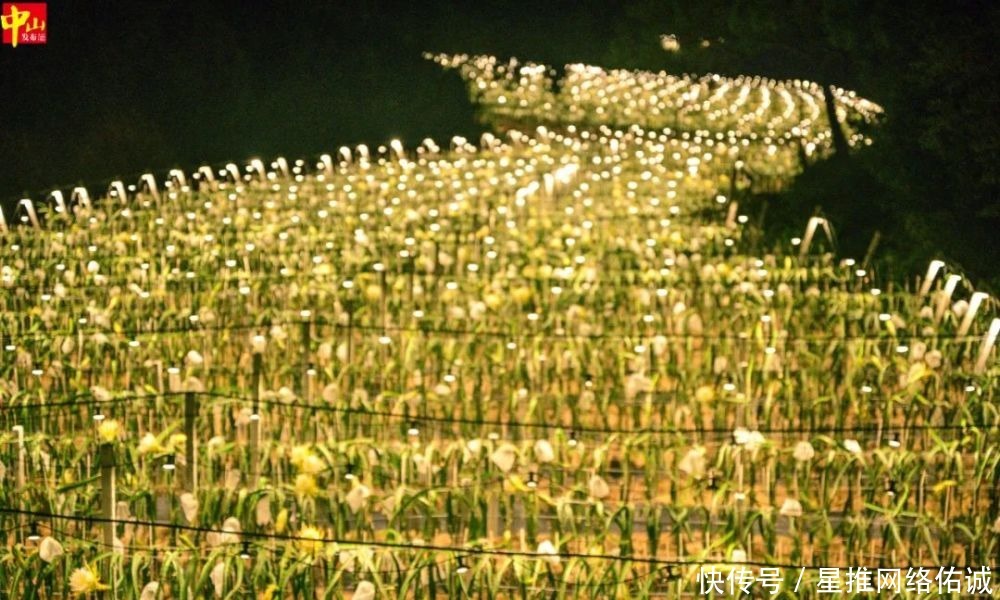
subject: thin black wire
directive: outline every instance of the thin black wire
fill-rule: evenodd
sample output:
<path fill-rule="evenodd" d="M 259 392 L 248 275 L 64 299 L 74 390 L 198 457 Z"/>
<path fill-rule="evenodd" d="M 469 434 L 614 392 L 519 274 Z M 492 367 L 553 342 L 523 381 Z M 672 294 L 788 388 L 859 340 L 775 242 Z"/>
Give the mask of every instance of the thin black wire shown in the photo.
<path fill-rule="evenodd" d="M 732 565 L 751 567 L 775 567 L 787 569 L 849 568 L 845 566 L 834 567 L 758 561 L 700 560 L 671 560 L 643 557 L 561 551 L 554 555 L 542 553 L 494 548 L 445 546 L 433 544 L 418 545 L 395 542 L 368 540 L 355 540 L 323 537 L 316 539 L 294 535 L 245 531 L 238 534 L 250 539 L 327 544 L 420 551 L 450 552 L 455 554 L 536 558 L 543 560 L 556 556 L 563 559 L 601 560 L 667 566 Z M 101 524 L 128 525 L 143 527 L 158 527 L 197 533 L 235 533 L 208 527 L 132 519 L 112 519 L 103 517 L 71 515 L 0 507 L 0 513 Z M 941 565 L 909 565 L 910 568 L 923 568 L 938 569 Z"/>
<path fill-rule="evenodd" d="M 51 531 L 61 538 L 72 540 L 79 543 L 116 550 L 120 548 L 126 551 L 136 553 L 155 553 L 164 552 L 176 554 L 197 554 L 200 558 L 205 558 L 215 551 L 222 548 L 233 551 L 229 554 L 240 555 L 243 550 L 242 543 L 234 543 L 220 544 L 215 547 L 204 546 L 195 548 L 187 546 L 165 544 L 149 546 L 108 544 L 100 540 L 92 540 L 75 535 L 63 530 L 52 527 Z M 414 566 L 404 569 L 381 569 L 377 571 L 380 575 L 406 573 L 426 568 L 438 568 L 458 559 L 454 558 L 447 558 L 441 561 L 433 561 L 429 564 Z M 317 557 L 306 559 L 295 558 L 290 561 L 300 565 L 311 566 Z M 246 543 L 251 545 L 249 549 L 258 552 L 272 550 L 268 547 L 260 545 L 252 546 L 253 542 L 247 541 Z M 234 535 L 243 535 L 243 532 L 228 532 Z M 160 528 L 165 525 L 155 525 Z M 367 569 L 365 573 L 371 573 Z"/>
<path fill-rule="evenodd" d="M 221 280 L 216 272 L 211 276 L 199 275 L 189 279 L 184 272 L 162 271 L 146 281 L 131 279 L 108 279 L 100 284 L 95 283 L 68 285 L 62 284 L 63 289 L 70 291 L 108 290 L 115 286 L 122 287 L 132 284 L 139 286 L 154 284 L 176 284 L 184 290 L 183 283 L 235 283 L 281 281 L 296 282 L 315 279 L 353 279 L 365 276 L 377 276 L 376 272 L 370 270 L 321 274 L 300 271 L 292 274 L 269 274 L 259 266 L 256 272 L 242 272 Z M 596 287 L 602 284 L 632 284 L 631 288 L 615 288 L 624 290 L 641 288 L 642 282 L 650 286 L 659 282 L 666 286 L 675 286 L 679 283 L 717 283 L 715 281 L 696 276 L 658 275 L 655 279 L 642 275 L 650 270 L 622 267 L 615 270 L 638 274 L 634 276 L 609 277 L 605 276 L 593 281 L 571 278 L 510 276 L 500 273 L 484 274 L 472 274 L 466 270 L 460 273 L 429 273 L 423 270 L 413 273 L 414 278 L 469 281 L 474 280 L 539 282 L 563 284 L 569 286 L 586 283 Z M 762 280 L 766 283 L 812 283 L 825 282 L 844 284 L 855 282 L 855 278 L 817 277 L 809 276 L 802 278 L 790 273 L 785 277 L 778 276 Z M 22 285 L 6 288 L 12 292 L 37 293 L 50 293 L 59 282 L 50 284 Z M 386 274 L 407 279 L 412 274 L 387 269 Z M 224 259 L 220 257 L 198 265 L 216 267 Z M 892 294 L 882 292 L 883 298 L 912 297 L 912 294 Z M 277 269 L 285 265 L 271 261 L 266 267 Z M 568 294 L 576 293 L 571 289 L 567 289 Z M 82 261 L 88 257 L 79 257 Z"/>
<path fill-rule="evenodd" d="M 279 407 L 302 409 L 312 411 L 379 417 L 424 423 L 480 425 L 501 428 L 516 428 L 554 430 L 564 430 L 568 432 L 629 435 L 640 435 L 719 434 L 732 435 L 735 429 L 741 428 L 766 434 L 797 434 L 895 432 L 922 431 L 950 431 L 991 430 L 1000 429 L 1000 423 L 986 424 L 939 424 L 914 423 L 902 426 L 889 424 L 873 425 L 815 427 L 752 427 L 748 425 L 735 425 L 731 427 L 688 427 L 623 429 L 607 427 L 577 426 L 543 422 L 525 422 L 514 420 L 499 420 L 408 414 L 296 401 L 286 401 L 214 391 L 192 392 L 178 392 L 139 394 L 115 397 L 108 400 L 72 400 L 67 402 L 0 406 L 0 412 L 81 406 L 105 406 L 131 403 L 137 400 L 154 400 L 182 396 L 189 394 L 199 397 L 207 397 Z M 83 393 L 76 398 L 89 398 L 91 394 Z"/>
<path fill-rule="evenodd" d="M 110 545 L 98 540 L 91 540 L 51 527 L 51 532 L 62 538 L 90 546 L 95 546 L 116 550 L 120 547 L 126 552 L 150 554 L 150 569 L 156 566 L 156 554 L 160 552 L 184 555 L 196 555 L 204 559 L 220 548 L 176 546 L 166 544 L 160 546 Z M 380 579 L 389 576 L 398 576 L 404 573 L 410 573 L 424 569 L 439 569 L 453 563 L 460 563 L 464 555 L 459 554 L 442 560 L 433 560 L 423 564 L 415 564 L 403 569 L 396 568 L 364 569 L 357 578 L 361 580 L 368 575 L 377 573 Z M 640 573 L 616 582 L 600 582 L 584 583 L 563 581 L 563 585 L 572 588 L 588 589 L 637 584 L 645 579 L 659 575 L 664 571 L 672 572 L 673 565 L 655 567 L 644 573 Z M 302 566 L 313 566 L 318 556 L 299 558 L 292 558 L 289 562 Z M 246 541 L 247 549 L 251 550 L 250 561 L 254 558 L 253 552 L 271 552 L 272 548 L 265 546 L 249 546 L 253 542 Z M 243 542 L 226 544 L 226 550 L 232 550 L 231 554 L 241 555 L 244 550 Z M 531 585 L 530 591 L 558 591 L 553 588 Z M 16 526 L 7 532 L 0 530 L 0 535 L 23 528 Z M 385 584 L 388 587 L 395 587 L 391 581 Z M 420 545 L 414 545 L 414 550 L 420 549 Z M 674 573 L 675 579 L 680 576 Z"/>
<path fill-rule="evenodd" d="M 566 340 L 636 339 L 649 340 L 659 336 L 672 340 L 705 340 L 735 342 L 763 342 L 774 336 L 769 335 L 760 340 L 754 335 L 667 333 L 646 332 L 624 333 L 617 332 L 603 333 L 550 333 L 535 331 L 508 332 L 497 330 L 485 330 L 420 326 L 345 324 L 323 320 L 302 321 L 295 320 L 215 325 L 183 326 L 119 331 L 94 329 L 88 330 L 46 330 L 3 335 L 7 343 L 21 339 L 48 339 L 56 336 L 67 337 L 79 335 L 91 336 L 100 334 L 106 336 L 136 339 L 151 336 L 163 336 L 176 333 L 188 335 L 195 333 L 264 330 L 274 326 L 289 327 L 310 323 L 318 328 L 326 326 L 343 331 L 371 331 L 383 333 L 415 333 L 461 337 L 467 336 L 488 337 L 509 340 L 523 339 Z M 858 341 L 898 342 L 900 337 L 917 337 L 913 335 L 894 337 L 868 334 L 832 335 L 789 336 L 776 338 L 781 343 L 810 342 Z M 959 341 L 982 340 L 986 335 L 947 333 L 934 333 L 929 339 L 943 339 Z"/>

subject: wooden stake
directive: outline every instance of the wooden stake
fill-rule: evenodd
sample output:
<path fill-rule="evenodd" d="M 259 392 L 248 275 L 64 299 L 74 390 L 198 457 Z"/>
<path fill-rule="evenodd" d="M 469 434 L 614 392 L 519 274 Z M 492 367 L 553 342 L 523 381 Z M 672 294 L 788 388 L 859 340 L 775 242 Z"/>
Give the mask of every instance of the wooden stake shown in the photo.
<path fill-rule="evenodd" d="M 26 479 L 26 462 L 24 438 L 24 428 L 20 424 L 11 428 L 17 435 L 17 444 L 18 452 L 15 496 L 18 500 L 19 508 L 23 509 L 23 502 L 24 496 L 23 491 Z M 19 530 L 24 532 L 24 514 L 18 517 L 20 527 Z"/>
<path fill-rule="evenodd" d="M 192 392 L 185 393 L 184 410 L 184 432 L 186 437 L 185 446 L 185 464 L 182 476 L 182 487 L 193 494 L 196 493 L 197 483 L 196 457 L 195 454 L 195 428 L 198 410 L 196 395 Z"/>
<path fill-rule="evenodd" d="M 302 311 L 303 320 L 301 323 L 301 334 L 302 346 L 300 363 L 300 385 L 299 396 L 308 400 L 309 379 L 308 370 L 310 369 L 311 323 L 309 318 L 312 314 L 308 311 Z"/>
<path fill-rule="evenodd" d="M 252 364 L 252 390 L 253 406 L 249 429 L 249 436 L 251 479 L 252 489 L 256 489 L 258 484 L 260 472 L 260 466 L 258 458 L 260 431 L 260 412 L 259 403 L 262 368 L 262 354 L 254 352 Z"/>
<path fill-rule="evenodd" d="M 102 538 L 104 546 L 109 550 L 114 548 L 115 536 L 115 522 L 114 524 L 116 506 L 115 491 L 115 462 L 114 449 L 112 443 L 102 443 L 98 450 L 98 462 L 100 470 L 101 484 L 101 515 L 103 519 L 102 528 Z M 106 568 L 105 581 L 113 587 L 112 561 L 109 557 Z"/>

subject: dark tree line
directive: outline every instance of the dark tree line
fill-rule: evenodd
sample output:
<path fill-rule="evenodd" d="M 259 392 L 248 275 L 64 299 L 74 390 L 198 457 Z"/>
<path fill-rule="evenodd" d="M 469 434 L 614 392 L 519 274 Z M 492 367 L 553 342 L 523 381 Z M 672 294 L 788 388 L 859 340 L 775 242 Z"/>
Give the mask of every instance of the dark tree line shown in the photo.
<path fill-rule="evenodd" d="M 814 166 L 767 217 L 770 227 L 799 226 L 818 203 L 839 225 L 844 250 L 860 255 L 876 228 L 886 235 L 879 251 L 908 273 L 937 251 L 966 267 L 977 280 L 1000 282 L 1000 212 L 997 181 L 998 134 L 996 33 L 999 29 L 997 3 L 953 1 L 906 4 L 882 0 L 730 1 L 639 0 L 635 2 L 587 0 L 520 3 L 454 1 L 429 4 L 276 2 L 272 3 L 49 3 L 49 45 L 0 50 L 0 198 L 6 204 L 26 191 L 36 195 L 53 185 L 97 181 L 144 171 L 282 153 L 299 157 L 362 141 L 376 143 L 398 135 L 412 144 L 426 136 L 475 135 L 477 126 L 460 81 L 420 58 L 423 51 L 489 53 L 557 64 L 584 62 L 615 66 L 807 79 L 852 89 L 884 106 L 887 114 L 870 149 Z M 669 55 L 658 44 L 661 33 L 677 34 L 682 51 Z"/>
<path fill-rule="evenodd" d="M 802 2 L 701 0 L 696 2 L 646 0 L 630 4 L 609 51 L 608 62 L 625 66 L 679 71 L 759 74 L 776 78 L 798 78 L 851 89 L 885 107 L 886 117 L 874 133 L 876 144 L 859 152 L 820 163 L 804 175 L 789 195 L 780 200 L 781 209 L 767 212 L 775 228 L 796 225 L 819 204 L 839 225 L 844 251 L 862 255 L 876 229 L 885 234 L 878 254 L 889 257 L 901 272 L 915 272 L 932 256 L 944 257 L 962 266 L 976 282 L 1000 290 L 1000 190 L 998 186 L 1000 73 L 995 32 L 1000 31 L 1000 9 L 995 2 L 945 2 L 903 3 L 878 0 L 811 0 Z M 663 52 L 657 37 L 664 32 L 676 35 L 682 48 L 676 53 Z"/>

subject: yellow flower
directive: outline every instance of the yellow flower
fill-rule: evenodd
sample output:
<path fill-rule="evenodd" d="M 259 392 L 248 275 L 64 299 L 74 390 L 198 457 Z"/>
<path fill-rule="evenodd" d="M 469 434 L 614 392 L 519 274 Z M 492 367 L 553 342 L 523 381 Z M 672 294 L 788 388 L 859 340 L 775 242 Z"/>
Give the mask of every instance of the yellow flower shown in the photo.
<path fill-rule="evenodd" d="M 279 511 L 279 512 L 274 525 L 275 531 L 280 534 L 284 532 L 286 528 L 288 519 L 288 511 L 285 507 Z"/>
<path fill-rule="evenodd" d="M 187 440 L 187 436 L 181 433 L 177 433 L 172 435 L 169 437 L 168 446 L 174 449 L 183 449 L 185 445 Z"/>
<path fill-rule="evenodd" d="M 493 310 L 497 310 L 502 304 L 502 300 L 500 296 L 496 294 L 492 293 L 487 293 L 484 298 L 484 302 L 489 309 Z"/>
<path fill-rule="evenodd" d="M 275 592 L 278 590 L 277 585 L 271 584 L 262 592 L 258 596 L 258 600 L 272 600 Z"/>
<path fill-rule="evenodd" d="M 109 586 L 101 583 L 98 575 L 91 565 L 85 565 L 84 567 L 74 570 L 70 577 L 70 587 L 72 592 L 78 595 L 82 595 L 109 589 Z"/>
<path fill-rule="evenodd" d="M 711 402 L 715 397 L 715 391 L 711 386 L 703 385 L 696 389 L 695 397 L 698 402 Z"/>
<path fill-rule="evenodd" d="M 308 445 L 297 445 L 292 448 L 290 454 L 290 461 L 294 466 L 299 467 L 304 459 L 311 454 L 311 452 Z"/>
<path fill-rule="evenodd" d="M 314 553 L 318 551 L 322 548 L 322 534 L 320 530 L 311 526 L 306 526 L 299 530 L 297 535 L 299 547 L 305 552 Z"/>
<path fill-rule="evenodd" d="M 140 440 L 138 447 L 139 454 L 153 454 L 162 452 L 165 450 L 159 442 L 154 434 L 150 433 L 146 433 Z"/>
<path fill-rule="evenodd" d="M 299 465 L 300 472 L 307 474 L 314 475 L 324 470 L 325 465 L 321 459 L 314 454 L 308 454 Z"/>
<path fill-rule="evenodd" d="M 98 426 L 98 433 L 101 440 L 109 443 L 115 441 L 118 437 L 121 431 L 121 427 L 117 420 L 105 420 Z"/>
<path fill-rule="evenodd" d="M 522 286 L 512 289 L 510 293 L 512 298 L 519 304 L 522 305 L 527 304 L 531 300 L 532 294 L 530 289 Z"/>
<path fill-rule="evenodd" d="M 315 478 L 307 473 L 303 473 L 296 477 L 294 485 L 295 494 L 301 497 L 313 497 L 317 495 L 319 491 Z"/>

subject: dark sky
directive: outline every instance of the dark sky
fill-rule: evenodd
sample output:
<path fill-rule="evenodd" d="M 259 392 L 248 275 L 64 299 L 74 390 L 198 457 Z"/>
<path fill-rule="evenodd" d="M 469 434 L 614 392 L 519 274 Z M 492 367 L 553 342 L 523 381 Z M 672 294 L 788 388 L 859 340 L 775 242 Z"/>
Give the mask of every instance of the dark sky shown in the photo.
<path fill-rule="evenodd" d="M 0 47 L 0 193 L 2 200 L 78 182 L 98 182 L 143 171 L 279 154 L 295 157 L 318 154 L 346 143 L 376 143 L 398 135 L 412 144 L 429 135 L 438 139 L 479 130 L 459 79 L 420 58 L 423 50 L 513 55 L 559 64 L 569 61 L 600 61 L 621 15 L 617 3 L 596 1 L 510 3 L 478 1 L 392 4 L 363 2 L 272 2 L 266 9 L 256 2 L 49 2 L 47 45 Z"/>

